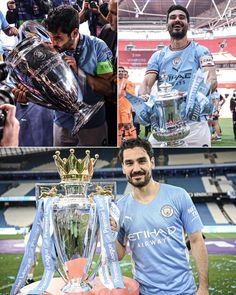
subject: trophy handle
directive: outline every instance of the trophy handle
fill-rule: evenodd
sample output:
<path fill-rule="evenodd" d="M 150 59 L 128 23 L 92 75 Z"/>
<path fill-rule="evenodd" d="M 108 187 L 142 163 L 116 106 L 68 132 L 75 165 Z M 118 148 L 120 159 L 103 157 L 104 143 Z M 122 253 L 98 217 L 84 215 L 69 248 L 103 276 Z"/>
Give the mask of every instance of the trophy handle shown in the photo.
<path fill-rule="evenodd" d="M 101 252 L 98 258 L 97 264 L 94 270 L 92 270 L 90 274 L 88 274 L 84 280 L 84 281 L 88 283 L 91 279 L 98 271 L 101 266 L 102 262 L 102 257 Z"/>

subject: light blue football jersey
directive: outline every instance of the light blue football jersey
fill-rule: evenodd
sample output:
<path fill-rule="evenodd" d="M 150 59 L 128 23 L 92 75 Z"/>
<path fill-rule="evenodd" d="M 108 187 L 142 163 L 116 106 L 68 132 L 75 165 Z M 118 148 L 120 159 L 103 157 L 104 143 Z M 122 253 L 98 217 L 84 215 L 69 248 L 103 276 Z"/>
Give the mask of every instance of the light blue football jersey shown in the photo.
<path fill-rule="evenodd" d="M 80 34 L 80 40 L 75 51 L 73 55 L 76 60 L 77 66 L 81 69 L 87 74 L 94 76 L 101 74 L 113 73 L 112 60 L 112 53 L 104 41 L 98 38 L 91 36 L 84 35 Z M 55 123 L 59 126 L 61 126 L 68 129 L 72 129 L 74 125 L 74 116 L 70 114 L 58 111 L 55 111 Z M 81 128 L 95 128 L 102 125 L 106 119 L 105 112 L 105 105 L 101 109 L 92 116 L 88 123 L 87 123 Z M 86 91 L 84 97 L 84 102 L 90 105 L 94 105 L 95 104 L 104 97 L 104 95 L 92 90 L 88 83 L 86 83 Z"/>
<path fill-rule="evenodd" d="M 188 253 L 185 242 L 184 233 L 190 234 L 202 230 L 203 226 L 198 213 L 189 195 L 184 189 L 166 184 L 160 184 L 160 190 L 155 199 L 148 204 L 142 204 L 136 201 L 130 194 L 121 198 L 118 202 L 118 206 L 121 210 L 120 221 L 120 231 L 118 235 L 119 242 L 123 244 L 125 235 L 129 242 L 134 265 L 133 272 L 134 277 L 140 284 L 140 292 L 144 295 L 193 295 L 196 291 L 196 287 L 188 258 Z"/>
<path fill-rule="evenodd" d="M 169 46 L 164 47 L 161 51 L 155 52 L 151 57 L 148 63 L 146 73 L 156 73 L 158 76 L 158 85 L 164 82 L 162 76 L 164 73 L 168 75 L 168 83 L 172 84 L 173 88 L 183 92 L 187 92 L 189 88 L 189 84 L 191 80 L 192 75 L 196 73 L 198 69 L 207 66 L 213 66 L 214 64 L 211 54 L 207 48 L 198 44 L 198 43 L 192 41 L 187 47 L 182 50 L 171 50 Z"/>

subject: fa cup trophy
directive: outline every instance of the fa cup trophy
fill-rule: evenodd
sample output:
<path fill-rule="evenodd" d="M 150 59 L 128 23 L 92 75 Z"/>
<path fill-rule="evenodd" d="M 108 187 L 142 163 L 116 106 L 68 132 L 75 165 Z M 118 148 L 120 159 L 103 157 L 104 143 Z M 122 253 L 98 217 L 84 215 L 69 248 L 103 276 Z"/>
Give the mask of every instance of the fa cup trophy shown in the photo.
<path fill-rule="evenodd" d="M 158 113 L 157 121 L 153 125 L 153 136 L 158 142 L 162 142 L 162 145 L 167 146 L 180 146 L 184 144 L 184 139 L 190 132 L 190 128 L 182 118 L 181 113 L 183 113 L 182 107 L 184 98 L 177 90 L 172 90 L 172 85 L 166 82 L 166 78 L 163 74 L 164 83 L 159 86 L 160 90 L 158 93 L 158 96 L 155 101 L 154 109 L 157 115 Z"/>

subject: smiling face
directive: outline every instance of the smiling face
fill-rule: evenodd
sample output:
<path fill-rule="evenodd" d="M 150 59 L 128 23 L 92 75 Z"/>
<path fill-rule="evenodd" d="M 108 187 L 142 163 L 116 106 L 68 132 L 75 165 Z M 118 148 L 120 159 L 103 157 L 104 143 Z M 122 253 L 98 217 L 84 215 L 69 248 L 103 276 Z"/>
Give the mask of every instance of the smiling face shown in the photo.
<path fill-rule="evenodd" d="M 189 23 L 188 23 L 186 14 L 181 10 L 173 10 L 169 15 L 167 24 L 167 28 L 170 35 L 173 39 L 177 39 L 178 40 L 182 39 L 186 36 L 188 28 L 189 28 Z"/>
<path fill-rule="evenodd" d="M 138 147 L 134 147 L 136 148 L 132 148 L 124 150 L 123 155 L 123 165 L 122 163 L 123 172 L 126 176 L 129 183 L 135 187 L 137 187 L 141 188 L 147 185 L 150 181 L 152 177 L 152 176 L 151 172 L 154 167 L 154 158 L 150 159 L 149 155 L 147 153 L 144 148 Z"/>

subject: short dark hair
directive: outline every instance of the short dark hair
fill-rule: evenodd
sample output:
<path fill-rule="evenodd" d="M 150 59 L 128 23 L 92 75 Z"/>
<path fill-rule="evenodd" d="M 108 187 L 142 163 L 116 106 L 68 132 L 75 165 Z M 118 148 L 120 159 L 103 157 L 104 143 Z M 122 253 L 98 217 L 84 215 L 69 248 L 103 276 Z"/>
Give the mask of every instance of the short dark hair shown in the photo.
<path fill-rule="evenodd" d="M 188 23 L 190 22 L 190 18 L 189 13 L 187 9 L 181 5 L 173 5 L 170 7 L 169 8 L 167 12 L 167 21 L 168 23 L 169 15 L 170 13 L 175 10 L 179 10 L 183 11 L 186 15 Z"/>
<path fill-rule="evenodd" d="M 56 33 L 57 33 L 59 29 L 62 33 L 69 35 L 75 28 L 79 28 L 79 12 L 71 6 L 67 5 L 61 5 L 49 11 L 49 13 L 47 19 L 45 20 L 45 24 L 49 32 Z"/>
<path fill-rule="evenodd" d="M 139 147 L 144 149 L 147 153 L 150 159 L 153 157 L 154 157 L 154 152 L 152 148 L 151 143 L 147 140 L 139 138 L 135 138 L 137 139 L 131 139 L 123 141 L 119 148 L 118 157 L 121 163 L 123 163 L 123 154 L 124 150 L 128 149 L 132 149 L 136 147 Z"/>

